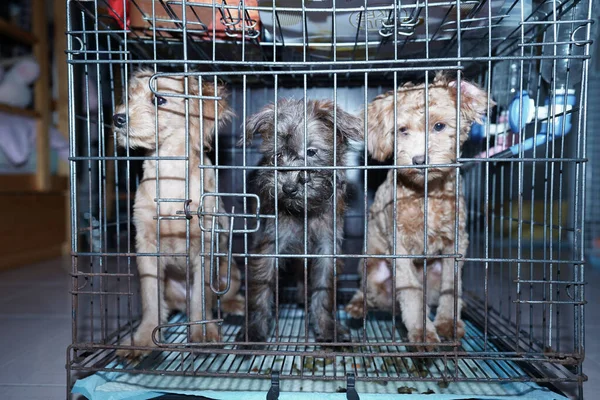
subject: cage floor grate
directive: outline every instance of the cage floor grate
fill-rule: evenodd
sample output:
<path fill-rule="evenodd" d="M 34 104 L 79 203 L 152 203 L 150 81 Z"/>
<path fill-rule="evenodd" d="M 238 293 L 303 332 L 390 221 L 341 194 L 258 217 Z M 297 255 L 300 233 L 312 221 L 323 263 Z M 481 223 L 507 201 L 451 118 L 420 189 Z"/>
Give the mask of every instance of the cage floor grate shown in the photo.
<path fill-rule="evenodd" d="M 71 369 L 75 371 L 99 371 L 93 375 L 78 381 L 73 390 L 92 399 L 103 399 L 106 393 L 122 393 L 125 399 L 128 393 L 180 393 L 202 395 L 212 398 L 240 398 L 240 391 L 266 394 L 269 389 L 271 373 L 277 371 L 281 375 L 281 391 L 315 393 L 333 393 L 345 391 L 347 373 L 356 375 L 358 394 L 436 394 L 455 398 L 466 395 L 525 398 L 558 399 L 563 397 L 533 382 L 526 382 L 532 378 L 516 362 L 503 359 L 500 352 L 496 358 L 476 356 L 483 351 L 498 352 L 490 341 L 485 342 L 483 334 L 473 323 L 466 321 L 466 335 L 459 350 L 463 356 L 431 358 L 425 362 L 406 356 L 400 356 L 407 351 L 403 346 L 367 346 L 370 352 L 395 353 L 395 357 L 358 354 L 353 356 L 333 354 L 329 357 L 315 357 L 296 354 L 318 350 L 317 346 L 301 346 L 293 343 L 306 341 L 304 309 L 293 304 L 280 304 L 280 341 L 289 340 L 290 345 L 271 345 L 268 350 L 280 352 L 274 355 L 251 355 L 212 353 L 194 353 L 187 350 L 169 351 L 155 351 L 140 362 L 124 362 L 116 358 L 114 349 L 97 348 L 92 353 L 71 362 Z M 369 338 L 376 338 L 379 343 L 391 339 L 391 319 L 370 315 L 364 328 Z M 178 313 L 169 322 L 176 325 L 167 329 L 164 341 L 169 344 L 184 343 L 186 338 L 184 322 L 186 317 Z M 223 326 L 224 342 L 232 342 L 241 325 L 226 320 Z M 363 327 L 351 329 L 352 341 L 360 342 Z M 226 351 L 236 349 L 232 344 L 218 347 Z M 344 312 L 340 310 L 340 319 L 346 318 Z M 397 341 L 402 336 L 396 329 Z M 309 329 L 309 341 L 314 340 Z M 356 353 L 366 349 L 355 348 Z"/>

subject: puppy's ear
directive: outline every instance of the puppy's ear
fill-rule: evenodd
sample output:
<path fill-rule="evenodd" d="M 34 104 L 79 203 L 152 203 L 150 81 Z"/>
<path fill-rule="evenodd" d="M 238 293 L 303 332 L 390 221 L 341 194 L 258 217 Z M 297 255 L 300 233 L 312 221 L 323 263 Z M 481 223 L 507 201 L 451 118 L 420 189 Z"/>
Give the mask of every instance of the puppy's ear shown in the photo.
<path fill-rule="evenodd" d="M 433 84 L 436 85 L 443 85 L 447 84 L 449 80 L 447 74 L 443 71 L 437 71 L 433 80 Z"/>
<path fill-rule="evenodd" d="M 482 123 L 482 119 L 488 111 L 488 99 L 487 92 L 476 85 L 470 82 L 461 79 L 460 89 L 461 101 L 461 113 L 466 120 L 470 123 L 475 122 Z M 447 85 L 454 90 L 454 93 L 459 90 L 457 87 L 457 81 L 451 81 Z M 492 99 L 489 104 L 490 109 L 496 104 Z"/>
<path fill-rule="evenodd" d="M 329 100 L 314 100 L 314 116 L 324 122 L 333 129 L 335 118 L 335 123 L 339 140 L 344 142 L 353 149 L 360 149 L 363 147 L 364 135 L 363 123 L 361 119 L 345 111 L 338 106 L 334 113 L 334 103 Z"/>
<path fill-rule="evenodd" d="M 235 112 L 231 108 L 228 101 L 230 97 L 230 94 L 227 88 L 222 82 L 217 85 L 217 89 L 214 95 L 221 98 L 217 101 L 218 111 L 218 115 L 217 115 L 219 127 L 221 127 L 225 125 L 232 120 L 235 116 Z M 212 84 L 207 86 L 212 87 Z"/>
<path fill-rule="evenodd" d="M 154 75 L 154 70 L 150 68 L 146 67 L 142 67 L 132 72 L 132 77 L 135 78 L 148 78 Z"/>
<path fill-rule="evenodd" d="M 139 90 L 142 91 L 148 95 L 151 100 L 153 98 L 150 91 L 149 80 L 154 75 L 154 71 L 151 69 L 146 67 L 142 67 L 133 71 L 129 79 L 128 85 L 129 85 L 127 92 L 129 93 Z M 158 85 L 158 79 L 154 81 L 154 85 Z M 122 97 L 120 102 L 124 103 L 124 97 Z M 123 93 L 126 97 L 127 93 Z"/>
<path fill-rule="evenodd" d="M 271 103 L 262 108 L 260 111 L 247 118 L 246 125 L 246 134 L 245 138 L 247 146 L 251 144 L 255 134 L 259 134 L 264 140 L 271 136 L 274 128 L 274 104 Z M 244 141 L 244 136 L 238 141 L 238 146 L 242 146 Z"/>
<path fill-rule="evenodd" d="M 393 131 L 394 127 L 394 101 L 393 90 L 384 94 L 378 96 L 367 106 L 367 127 L 368 131 L 367 138 L 368 152 L 375 160 L 384 161 L 392 155 L 394 150 L 394 135 Z"/>
<path fill-rule="evenodd" d="M 216 109 L 215 106 L 215 101 L 210 99 L 202 100 L 202 116 L 200 116 L 200 100 L 196 98 L 190 99 L 190 136 L 193 148 L 202 151 L 208 151 L 211 149 L 215 131 L 215 120 L 219 127 L 221 127 L 231 120 L 234 115 L 227 101 L 229 94 L 225 86 L 221 84 L 216 85 L 216 91 L 214 84 L 206 82 L 202 83 L 202 91 L 199 90 L 199 82 L 194 78 L 190 78 L 189 83 L 189 93 L 194 96 L 221 97 L 216 102 Z M 203 132 L 204 140 L 200 147 L 200 136 L 199 123 L 200 119 L 204 125 Z"/>

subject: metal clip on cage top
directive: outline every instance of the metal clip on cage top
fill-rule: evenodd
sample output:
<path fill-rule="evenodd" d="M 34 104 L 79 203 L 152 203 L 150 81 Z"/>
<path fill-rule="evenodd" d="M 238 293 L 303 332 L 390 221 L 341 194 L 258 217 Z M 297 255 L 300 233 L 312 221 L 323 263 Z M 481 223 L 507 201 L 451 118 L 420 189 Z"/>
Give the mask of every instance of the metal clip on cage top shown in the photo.
<path fill-rule="evenodd" d="M 417 26 L 419 25 L 420 21 L 419 17 L 420 13 L 419 2 L 416 2 L 416 7 L 411 16 L 406 18 L 401 18 L 399 14 L 402 10 L 398 7 L 397 25 L 398 31 L 398 35 L 407 36 L 412 36 L 415 32 Z M 379 30 L 379 35 L 385 38 L 387 38 L 394 35 L 394 20 L 393 13 L 391 11 L 387 21 L 382 21 L 382 26 Z"/>
<path fill-rule="evenodd" d="M 261 33 L 256 28 L 258 21 L 249 17 L 251 16 L 243 9 L 243 0 L 237 4 L 237 17 L 233 17 L 230 9 L 226 8 L 226 2 L 221 3 L 220 10 L 222 23 L 225 27 L 225 34 L 230 37 L 236 38 L 240 36 L 240 29 L 236 29 L 236 25 L 241 24 L 246 31 L 245 35 L 247 38 L 254 39 L 258 37 Z"/>

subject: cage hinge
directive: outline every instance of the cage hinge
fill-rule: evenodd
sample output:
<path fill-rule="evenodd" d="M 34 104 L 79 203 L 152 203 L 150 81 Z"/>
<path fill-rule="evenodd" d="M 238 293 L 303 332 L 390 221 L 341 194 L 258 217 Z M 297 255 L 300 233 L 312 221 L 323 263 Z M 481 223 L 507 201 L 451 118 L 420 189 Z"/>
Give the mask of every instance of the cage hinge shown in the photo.
<path fill-rule="evenodd" d="M 347 383 L 346 396 L 347 400 L 359 400 L 359 396 L 355 388 L 355 376 L 353 373 L 349 373 L 348 375 L 347 373 Z"/>
<path fill-rule="evenodd" d="M 271 373 L 271 387 L 268 392 L 267 395 L 266 399 L 269 400 L 278 400 L 280 391 L 279 378 L 279 373 L 275 371 Z"/>

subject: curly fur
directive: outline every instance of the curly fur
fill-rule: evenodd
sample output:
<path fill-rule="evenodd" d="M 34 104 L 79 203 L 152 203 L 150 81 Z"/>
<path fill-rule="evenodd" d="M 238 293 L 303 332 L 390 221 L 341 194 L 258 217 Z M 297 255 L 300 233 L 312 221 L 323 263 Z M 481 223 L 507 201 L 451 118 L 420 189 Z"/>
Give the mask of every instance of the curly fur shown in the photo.
<path fill-rule="evenodd" d="M 199 207 L 199 195 L 203 176 L 203 193 L 216 192 L 214 171 L 210 169 L 199 170 L 198 165 L 211 165 L 209 158 L 202 154 L 209 149 L 214 135 L 215 119 L 222 123 L 233 115 L 226 101 L 226 92 L 223 87 L 205 83 L 200 87 L 197 79 L 189 78 L 188 94 L 209 96 L 218 95 L 224 99 L 216 101 L 189 98 L 189 160 L 145 160 L 143 166 L 143 176 L 135 195 L 133 221 L 136 228 L 136 253 L 186 253 L 186 221 L 179 219 L 156 220 L 158 209 L 161 216 L 174 216 L 183 209 L 182 203 L 168 202 L 156 203 L 157 192 L 156 177 L 158 172 L 160 197 L 177 198 L 193 198 L 189 209 L 194 210 Z M 186 127 L 184 98 L 165 95 L 166 103 L 159 105 L 156 114 L 155 97 L 150 89 L 152 71 L 142 70 L 132 74 L 128 90 L 128 109 L 124 103 L 117 108 L 114 119 L 122 121 L 125 115 L 129 123 L 115 122 L 115 133 L 121 145 L 145 149 L 153 156 L 182 156 L 186 154 Z M 137 265 L 140 277 L 143 314 L 141 323 L 133 335 L 133 344 L 137 346 L 154 347 L 152 331 L 159 324 L 164 324 L 171 310 L 184 310 L 186 302 L 186 258 L 173 256 L 149 257 L 137 256 Z M 209 287 L 209 258 L 202 260 L 201 231 L 198 221 L 193 220 L 189 222 L 190 234 L 189 254 L 192 281 L 190 318 L 194 321 L 213 320 L 212 309 L 216 299 Z M 238 314 L 243 313 L 243 297 L 238 293 L 240 285 L 240 272 L 235 264 L 231 269 L 230 289 L 221 299 L 222 311 Z M 156 77 L 156 90 L 161 93 L 184 94 L 184 77 Z M 201 325 L 191 325 L 191 340 L 197 342 L 219 340 L 219 332 L 216 323 L 206 323 L 206 333 Z M 222 289 L 226 287 L 227 258 L 222 256 L 217 262 L 221 279 L 216 285 Z M 118 353 L 122 356 L 135 357 L 146 354 L 148 350 L 124 349 Z M 222 209 L 221 201 L 217 205 L 214 197 L 207 197 L 204 206 L 208 209 Z M 219 237 L 219 251 L 226 251 L 228 242 L 227 234 Z M 204 252 L 210 252 L 211 233 L 204 233 Z M 189 193 L 185 193 L 185 174 L 186 162 L 189 169 Z M 211 217 L 205 217 L 204 226 L 211 226 Z M 157 226 L 160 222 L 160 242 L 157 241 Z M 228 220 L 219 220 L 220 226 L 228 226 Z M 157 299 L 158 284 L 163 295 Z M 155 122 L 159 125 L 156 136 Z M 201 300 L 205 292 L 205 303 Z M 204 271 L 204 282 L 201 277 Z"/>
<path fill-rule="evenodd" d="M 307 215 L 308 254 L 332 254 L 335 246 L 340 254 L 343 237 L 343 216 L 345 208 L 345 171 L 321 170 L 279 170 L 276 183 L 274 169 L 258 169 L 255 185 L 261 200 L 261 213 L 274 214 L 277 206 L 279 253 L 304 253 L 304 226 L 305 210 Z M 268 105 L 247 120 L 247 139 L 251 140 L 256 133 L 262 137 L 261 151 L 264 155 L 260 165 L 271 166 L 302 167 L 305 161 L 308 166 L 334 166 L 334 140 L 336 149 L 337 165 L 343 166 L 350 147 L 360 142 L 363 137 L 360 120 L 339 108 L 335 109 L 331 101 L 321 100 L 308 100 L 305 113 L 304 100 L 285 100 L 277 102 L 277 123 L 275 127 L 275 104 Z M 251 258 L 248 273 L 249 290 L 248 299 L 249 325 L 238 334 L 238 341 L 264 342 L 268 337 L 272 324 L 273 289 L 277 279 L 274 258 Z M 333 298 L 333 275 L 334 263 L 331 258 L 309 259 L 310 297 L 310 314 L 318 341 L 329 342 L 343 337 L 346 331 L 341 325 L 337 327 L 338 338 L 334 337 Z M 253 245 L 253 254 L 275 253 L 275 220 L 269 219 L 262 222 Z M 289 268 L 297 268 L 299 263 L 287 262 Z M 307 144 L 304 143 L 305 133 L 305 115 L 307 128 Z M 334 132 L 334 113 L 337 114 L 336 132 Z M 334 244 L 334 228 L 338 234 Z M 334 227 L 334 212 L 338 219 Z M 334 173 L 338 178 L 334 184 Z M 338 269 L 342 264 L 338 258 Z M 299 287 L 303 293 L 303 287 L 300 282 Z M 334 205 L 334 190 L 336 201 Z"/>
<path fill-rule="evenodd" d="M 428 88 L 429 102 L 429 117 L 428 164 L 422 164 L 426 149 L 425 85 L 405 84 L 397 90 L 397 135 L 394 128 L 394 91 L 378 96 L 368 106 L 368 150 L 372 157 L 382 161 L 393 157 L 396 143 L 396 165 L 412 167 L 390 170 L 385 181 L 378 189 L 368 215 L 368 254 L 387 255 L 393 252 L 393 231 L 396 230 L 396 255 L 425 255 L 424 230 L 424 205 L 427 185 L 427 254 L 430 258 L 427 265 L 427 304 L 438 306 L 435 321 L 430 320 L 427 313 L 425 330 L 423 326 L 423 259 L 396 258 L 395 297 L 392 292 L 392 259 L 369 258 L 358 265 L 366 265 L 367 278 L 346 308 L 351 317 L 363 318 L 365 297 L 368 308 L 391 310 L 393 298 L 398 301 L 410 342 L 439 342 L 439 336 L 454 337 L 454 283 L 456 278 L 459 296 L 462 291 L 461 277 L 462 261 L 458 261 L 458 276 L 454 277 L 454 258 L 438 258 L 443 254 L 454 254 L 456 244 L 459 254 L 465 254 L 469 242 L 466 230 L 466 210 L 463 195 L 455 196 L 456 185 L 461 185 L 454 168 L 438 166 L 456 162 L 456 134 L 462 147 L 472 123 L 480 121 L 487 111 L 488 101 L 486 93 L 471 83 L 462 80 L 460 94 L 460 132 L 457 128 L 457 83 L 439 73 Z M 459 298 L 456 329 L 459 340 L 464 334 L 464 325 L 460 317 L 462 302 Z M 394 192 L 397 196 L 396 207 L 396 219 L 394 220 Z M 454 237 L 456 220 L 458 224 L 458 238 Z M 443 124 L 443 129 L 436 130 L 436 124 Z M 425 183 L 425 167 L 429 172 Z M 426 349 L 431 350 L 433 345 L 426 345 Z M 398 182 L 394 186 L 395 174 Z"/>

